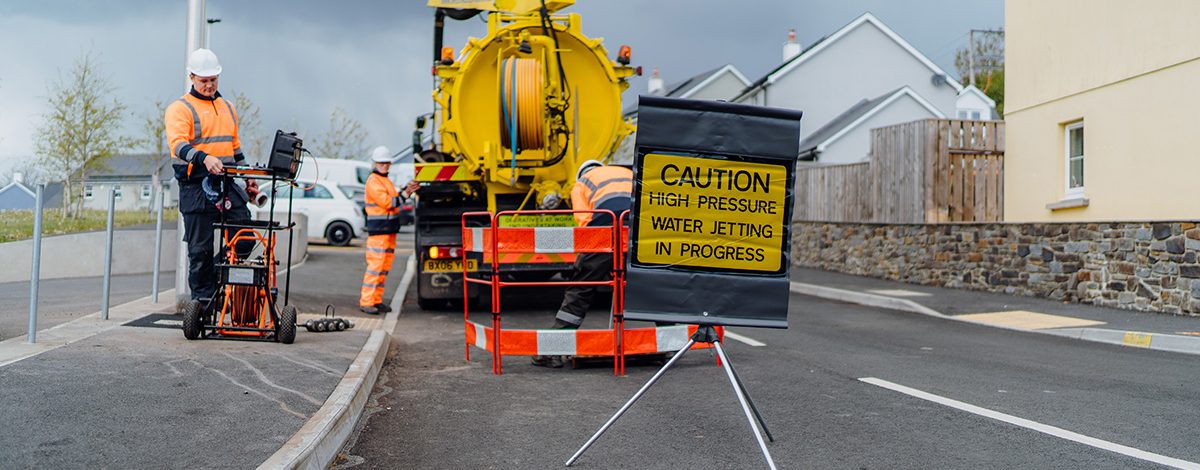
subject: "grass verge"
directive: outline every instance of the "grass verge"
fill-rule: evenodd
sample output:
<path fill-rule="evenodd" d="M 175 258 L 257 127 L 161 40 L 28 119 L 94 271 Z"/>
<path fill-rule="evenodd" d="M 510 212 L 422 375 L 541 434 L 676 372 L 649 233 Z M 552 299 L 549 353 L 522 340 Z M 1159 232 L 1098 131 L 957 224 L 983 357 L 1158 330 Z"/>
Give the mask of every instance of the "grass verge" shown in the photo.
<path fill-rule="evenodd" d="M 61 219 L 59 210 L 46 210 L 43 214 L 43 223 L 42 228 L 43 236 L 47 236 L 92 231 L 105 230 L 107 223 L 107 212 L 102 210 L 84 210 L 78 218 Z M 12 211 L 0 211 L 0 243 L 22 240 L 32 238 L 34 210 L 14 210 Z M 119 227 L 150 224 L 155 223 L 155 214 L 142 210 L 116 211 L 114 215 L 114 226 Z M 174 222 L 178 216 L 178 212 L 175 208 L 164 209 L 164 225 L 168 221 Z"/>

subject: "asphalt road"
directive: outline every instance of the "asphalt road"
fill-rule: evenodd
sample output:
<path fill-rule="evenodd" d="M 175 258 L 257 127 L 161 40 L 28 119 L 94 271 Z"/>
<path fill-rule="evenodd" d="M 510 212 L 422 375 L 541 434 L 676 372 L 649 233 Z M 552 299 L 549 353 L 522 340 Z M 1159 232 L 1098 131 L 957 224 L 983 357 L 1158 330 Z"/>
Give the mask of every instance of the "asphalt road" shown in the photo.
<path fill-rule="evenodd" d="M 1194 356 L 1128 348 L 998 329 L 793 295 L 789 330 L 735 330 L 767 345 L 758 348 L 727 339 L 726 348 L 777 440 L 767 446 L 781 468 L 1157 468 L 1158 464 L 1112 451 L 1143 452 L 1200 463 L 1200 447 L 1195 446 L 1200 407 L 1196 407 L 1200 364 Z M 503 377 L 490 375 L 490 359 L 476 349 L 470 362 L 464 362 L 461 312 L 422 312 L 409 302 L 401 316 L 395 339 L 365 417 L 338 468 L 558 468 L 659 368 L 656 363 L 629 366 L 626 377 L 614 378 L 607 363 L 578 369 L 546 369 L 529 366 L 526 357 L 507 357 Z M 580 459 L 576 468 L 758 468 L 766 466 L 728 381 L 706 350 L 689 352 Z M 506 314 L 506 325 L 546 327 L 558 299 L 536 296 L 533 307 Z M 1084 436 L 1098 440 L 1089 445 L 1062 438 Z M 922 399 L 896 390 L 906 388 L 930 394 Z M 588 316 L 592 324 L 603 323 L 603 314 Z"/>
<path fill-rule="evenodd" d="M 85 277 L 64 279 L 42 280 L 39 284 L 38 329 L 46 329 L 102 310 L 103 277 Z M 0 283 L 0 328 L 0 340 L 27 334 L 29 313 L 30 282 L 20 282 Z M 151 295 L 152 273 L 141 274 L 111 276 L 110 301 L 113 306 Z M 160 272 L 159 286 L 162 291 L 173 289 L 175 281 L 175 271 Z M 174 306 L 174 299 L 159 297 L 165 311 Z"/>

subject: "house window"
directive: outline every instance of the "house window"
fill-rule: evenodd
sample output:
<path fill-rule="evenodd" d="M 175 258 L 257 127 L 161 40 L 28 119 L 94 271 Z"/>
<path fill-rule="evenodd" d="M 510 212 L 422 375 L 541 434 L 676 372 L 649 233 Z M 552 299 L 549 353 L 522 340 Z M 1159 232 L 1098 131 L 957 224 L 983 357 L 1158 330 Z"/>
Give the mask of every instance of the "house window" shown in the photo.
<path fill-rule="evenodd" d="M 1065 132 L 1066 166 L 1066 196 L 1071 197 L 1082 197 L 1084 193 L 1085 171 L 1084 122 L 1066 125 Z"/>
<path fill-rule="evenodd" d="M 84 196 L 86 200 L 90 200 L 93 199 L 93 186 L 90 184 L 85 184 L 84 189 Z"/>
<path fill-rule="evenodd" d="M 957 115 L 958 119 L 965 120 L 980 120 L 982 116 L 981 110 L 974 110 L 961 109 L 957 111 Z"/>
<path fill-rule="evenodd" d="M 144 184 L 141 188 L 141 199 L 146 200 L 150 199 L 152 195 L 152 186 L 149 184 Z"/>

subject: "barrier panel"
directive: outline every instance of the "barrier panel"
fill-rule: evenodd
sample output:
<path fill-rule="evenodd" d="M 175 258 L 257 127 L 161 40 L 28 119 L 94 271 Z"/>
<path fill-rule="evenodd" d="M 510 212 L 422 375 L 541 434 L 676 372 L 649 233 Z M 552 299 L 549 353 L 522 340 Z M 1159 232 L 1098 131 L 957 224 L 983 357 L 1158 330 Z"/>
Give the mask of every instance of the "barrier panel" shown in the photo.
<path fill-rule="evenodd" d="M 502 356 L 564 355 L 581 356 L 613 356 L 613 375 L 624 375 L 625 354 L 651 354 L 673 352 L 684 346 L 698 327 L 694 325 L 678 325 L 625 329 L 623 312 L 625 279 L 624 272 L 625 250 L 628 245 L 628 228 L 622 223 L 605 226 L 559 227 L 505 227 L 498 223 L 503 216 L 546 215 L 607 214 L 610 220 L 626 221 L 630 211 L 625 211 L 618 217 L 608 210 L 536 210 L 532 211 L 471 212 L 462 214 L 463 315 L 466 360 L 470 360 L 470 348 L 474 346 L 492 354 L 494 375 L 502 375 Z M 526 286 L 607 286 L 612 288 L 612 321 L 609 329 L 502 329 L 500 290 L 505 287 Z M 538 262 L 545 259 L 574 261 L 578 254 L 609 253 L 613 259 L 610 279 L 601 281 L 505 281 L 500 278 L 506 264 Z M 469 320 L 468 283 L 487 285 L 491 294 L 491 326 Z M 468 253 L 481 253 L 484 265 L 477 273 L 484 277 L 472 277 L 468 267 Z M 485 218 L 487 226 L 469 226 L 468 222 Z M 712 347 L 698 342 L 695 349 Z"/>

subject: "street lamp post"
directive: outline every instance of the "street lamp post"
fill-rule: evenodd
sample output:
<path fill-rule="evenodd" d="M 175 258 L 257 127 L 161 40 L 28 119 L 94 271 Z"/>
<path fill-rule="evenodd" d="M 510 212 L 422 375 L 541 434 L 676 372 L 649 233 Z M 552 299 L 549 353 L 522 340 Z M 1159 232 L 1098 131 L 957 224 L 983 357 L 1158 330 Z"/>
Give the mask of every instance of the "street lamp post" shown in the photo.
<path fill-rule="evenodd" d="M 206 21 L 204 42 L 205 42 L 205 49 L 212 49 L 209 47 L 211 35 L 211 26 L 216 23 L 220 23 L 222 19 L 218 18 L 207 18 Z"/>

